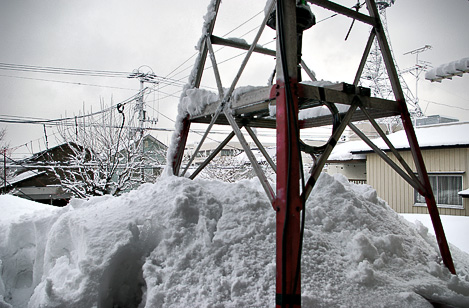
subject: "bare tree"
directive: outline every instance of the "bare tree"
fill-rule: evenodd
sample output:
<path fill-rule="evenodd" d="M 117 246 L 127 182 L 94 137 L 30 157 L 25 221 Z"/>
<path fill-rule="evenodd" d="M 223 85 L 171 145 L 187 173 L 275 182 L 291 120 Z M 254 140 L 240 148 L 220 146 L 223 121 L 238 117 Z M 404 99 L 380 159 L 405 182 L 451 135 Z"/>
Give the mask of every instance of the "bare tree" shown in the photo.
<path fill-rule="evenodd" d="M 256 177 L 256 175 L 250 163 L 246 162 L 245 160 L 241 160 L 235 156 L 216 156 L 212 161 L 212 162 L 203 169 L 200 174 L 200 178 L 207 179 L 215 179 L 226 182 L 233 183 L 245 179 L 250 179 Z M 260 166 L 263 171 L 270 180 L 275 181 L 275 173 L 269 165 L 264 161 L 260 161 Z"/>
<path fill-rule="evenodd" d="M 82 198 L 106 194 L 117 195 L 123 191 L 143 181 L 138 175 L 143 164 L 142 155 L 140 149 L 143 133 L 130 127 L 131 120 L 126 119 L 123 105 L 118 105 L 117 108 L 101 108 L 105 111 L 86 116 L 76 117 L 74 123 L 65 123 L 59 130 L 61 136 L 70 148 L 71 152 L 68 163 L 69 167 L 58 170 L 54 170 L 62 185 L 76 196 Z"/>

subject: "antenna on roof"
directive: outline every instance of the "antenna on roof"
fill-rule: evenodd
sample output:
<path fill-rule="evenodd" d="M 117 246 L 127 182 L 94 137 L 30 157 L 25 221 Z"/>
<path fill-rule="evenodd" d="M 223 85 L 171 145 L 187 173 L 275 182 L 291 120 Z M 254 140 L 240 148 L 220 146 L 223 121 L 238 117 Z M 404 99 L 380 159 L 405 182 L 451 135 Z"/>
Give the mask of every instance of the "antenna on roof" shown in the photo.
<path fill-rule="evenodd" d="M 426 45 L 424 46 L 405 53 L 403 54 L 406 55 L 410 54 L 412 55 L 416 55 L 416 61 L 414 66 L 410 68 L 408 68 L 400 72 L 401 75 L 406 73 L 408 72 L 412 74 L 415 78 L 416 79 L 415 90 L 415 103 L 418 107 L 419 102 L 418 95 L 418 83 L 420 75 L 423 71 L 426 71 L 430 66 L 431 68 L 430 62 L 426 61 L 419 60 L 419 54 L 433 48 L 432 47 L 431 45 Z"/>

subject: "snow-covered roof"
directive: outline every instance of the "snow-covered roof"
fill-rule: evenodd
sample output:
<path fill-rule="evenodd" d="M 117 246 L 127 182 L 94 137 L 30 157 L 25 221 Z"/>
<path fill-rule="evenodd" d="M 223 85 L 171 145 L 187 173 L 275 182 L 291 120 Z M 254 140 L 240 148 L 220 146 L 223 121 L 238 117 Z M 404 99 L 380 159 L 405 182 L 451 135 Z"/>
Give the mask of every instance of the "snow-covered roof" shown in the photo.
<path fill-rule="evenodd" d="M 448 123 L 416 127 L 415 131 L 420 148 L 439 147 L 469 146 L 469 122 L 455 122 L 453 123 Z M 344 143 L 336 146 L 336 147 L 330 156 L 329 160 L 340 160 L 363 159 L 364 152 L 368 152 L 372 150 L 363 140 Z M 404 130 L 388 135 L 388 138 L 396 149 L 406 149 L 410 148 L 405 131 Z M 382 150 L 388 150 L 389 148 L 381 138 L 378 138 L 371 141 Z"/>
<path fill-rule="evenodd" d="M 7 181 L 9 185 L 13 185 L 15 184 L 34 177 L 42 174 L 46 172 L 45 171 L 31 170 L 23 172 L 21 174 L 17 175 Z"/>

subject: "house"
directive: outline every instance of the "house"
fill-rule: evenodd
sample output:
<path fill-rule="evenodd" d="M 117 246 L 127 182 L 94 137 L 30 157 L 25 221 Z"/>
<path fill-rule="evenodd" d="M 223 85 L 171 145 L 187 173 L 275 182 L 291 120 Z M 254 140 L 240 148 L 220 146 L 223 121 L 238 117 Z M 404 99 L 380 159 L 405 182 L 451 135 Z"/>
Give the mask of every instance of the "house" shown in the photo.
<path fill-rule="evenodd" d="M 166 163 L 166 158 L 167 146 L 152 135 L 148 134 L 143 137 L 142 144 L 143 165 L 141 169 L 133 174 L 133 177 L 142 177 L 142 171 L 144 181 L 152 181 L 161 174 L 164 167 Z M 120 163 L 126 163 L 124 160 Z"/>
<path fill-rule="evenodd" d="M 60 179 L 66 178 L 67 171 L 74 169 L 86 168 L 74 174 L 73 180 L 78 183 L 85 183 L 83 172 L 94 173 L 94 169 L 99 168 L 99 164 L 92 160 L 91 152 L 78 145 L 71 143 L 65 143 L 37 153 L 26 159 L 14 162 L 9 164 L 9 169 L 14 171 L 13 176 L 8 179 L 6 187 L 1 187 L 10 193 L 30 200 L 59 206 L 63 206 L 67 204 L 73 194 L 68 190 L 64 188 L 64 184 Z M 165 164 L 167 147 L 151 135 L 146 135 L 142 142 L 143 163 L 141 169 L 144 173 L 144 181 L 151 181 L 159 175 Z M 124 169 L 127 165 L 125 161 L 118 161 L 117 170 Z M 132 174 L 132 177 L 139 178 L 141 174 L 139 169 Z M 79 159 L 82 162 L 77 162 L 77 154 Z M 125 154 L 119 157 L 127 157 Z M 140 180 L 135 182 L 141 184 Z M 79 149 L 78 153 L 75 149 Z M 131 186 L 130 189 L 135 187 Z"/>
<path fill-rule="evenodd" d="M 469 122 L 453 122 L 433 125 L 419 126 L 415 130 L 439 210 L 441 215 L 456 215 L 469 216 L 469 200 L 467 191 L 469 186 Z M 376 189 L 378 196 L 386 200 L 393 209 L 400 213 L 428 213 L 424 199 L 382 159 L 362 141 L 353 141 L 338 145 L 330 157 L 326 172 L 331 173 L 343 173 L 351 179 L 359 176 L 354 174 L 354 169 L 361 169 L 361 178 Z M 405 132 L 400 131 L 387 136 L 403 158 L 415 172 L 415 168 Z M 391 159 L 399 164 L 382 139 L 378 138 L 371 141 L 388 154 Z"/>
<path fill-rule="evenodd" d="M 197 165 L 201 163 L 215 151 L 221 142 L 213 141 L 209 141 L 203 143 L 200 147 L 197 154 L 193 159 L 193 164 Z M 230 140 L 225 148 L 220 151 L 219 156 L 222 157 L 226 156 L 233 157 L 237 155 L 243 151 L 243 147 L 238 141 Z M 199 145 L 197 142 L 193 144 L 188 144 L 185 151 L 187 156 L 184 161 L 187 161 L 192 157 Z"/>
<path fill-rule="evenodd" d="M 62 188 L 61 184 L 54 171 L 54 169 L 60 174 L 62 169 L 71 167 L 69 158 L 73 151 L 70 144 L 65 143 L 37 153 L 26 159 L 9 163 L 9 169 L 14 171 L 12 176 L 8 180 L 6 187 L 6 191 L 8 191 L 12 194 L 20 197 L 38 202 L 59 206 L 65 206 L 73 195 Z"/>

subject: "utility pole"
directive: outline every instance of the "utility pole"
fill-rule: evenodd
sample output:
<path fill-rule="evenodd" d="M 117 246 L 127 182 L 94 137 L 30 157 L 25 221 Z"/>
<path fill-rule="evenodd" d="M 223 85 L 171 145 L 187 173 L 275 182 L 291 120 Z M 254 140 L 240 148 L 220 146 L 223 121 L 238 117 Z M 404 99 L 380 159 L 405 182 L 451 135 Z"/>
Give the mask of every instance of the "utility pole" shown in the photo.
<path fill-rule="evenodd" d="M 6 162 L 6 152 L 7 148 L 5 147 L 1 150 L 3 150 L 3 174 L 4 182 L 3 193 L 6 194 L 7 190 L 7 179 Z"/>
<path fill-rule="evenodd" d="M 158 77 L 151 68 L 145 65 L 142 65 L 131 73 L 127 78 L 138 78 L 140 83 L 140 95 L 138 99 L 137 98 L 136 112 L 138 115 L 138 124 L 137 133 L 140 137 L 140 141 L 143 141 L 144 133 L 145 129 L 144 124 L 147 120 L 146 118 L 146 114 L 144 98 L 144 82 L 156 84 L 160 83 L 157 79 Z M 142 143 L 140 144 L 141 158 L 141 163 L 140 172 L 141 180 L 143 183 L 145 179 L 144 170 L 144 144 Z M 145 67 L 148 70 L 144 71 Z"/>

